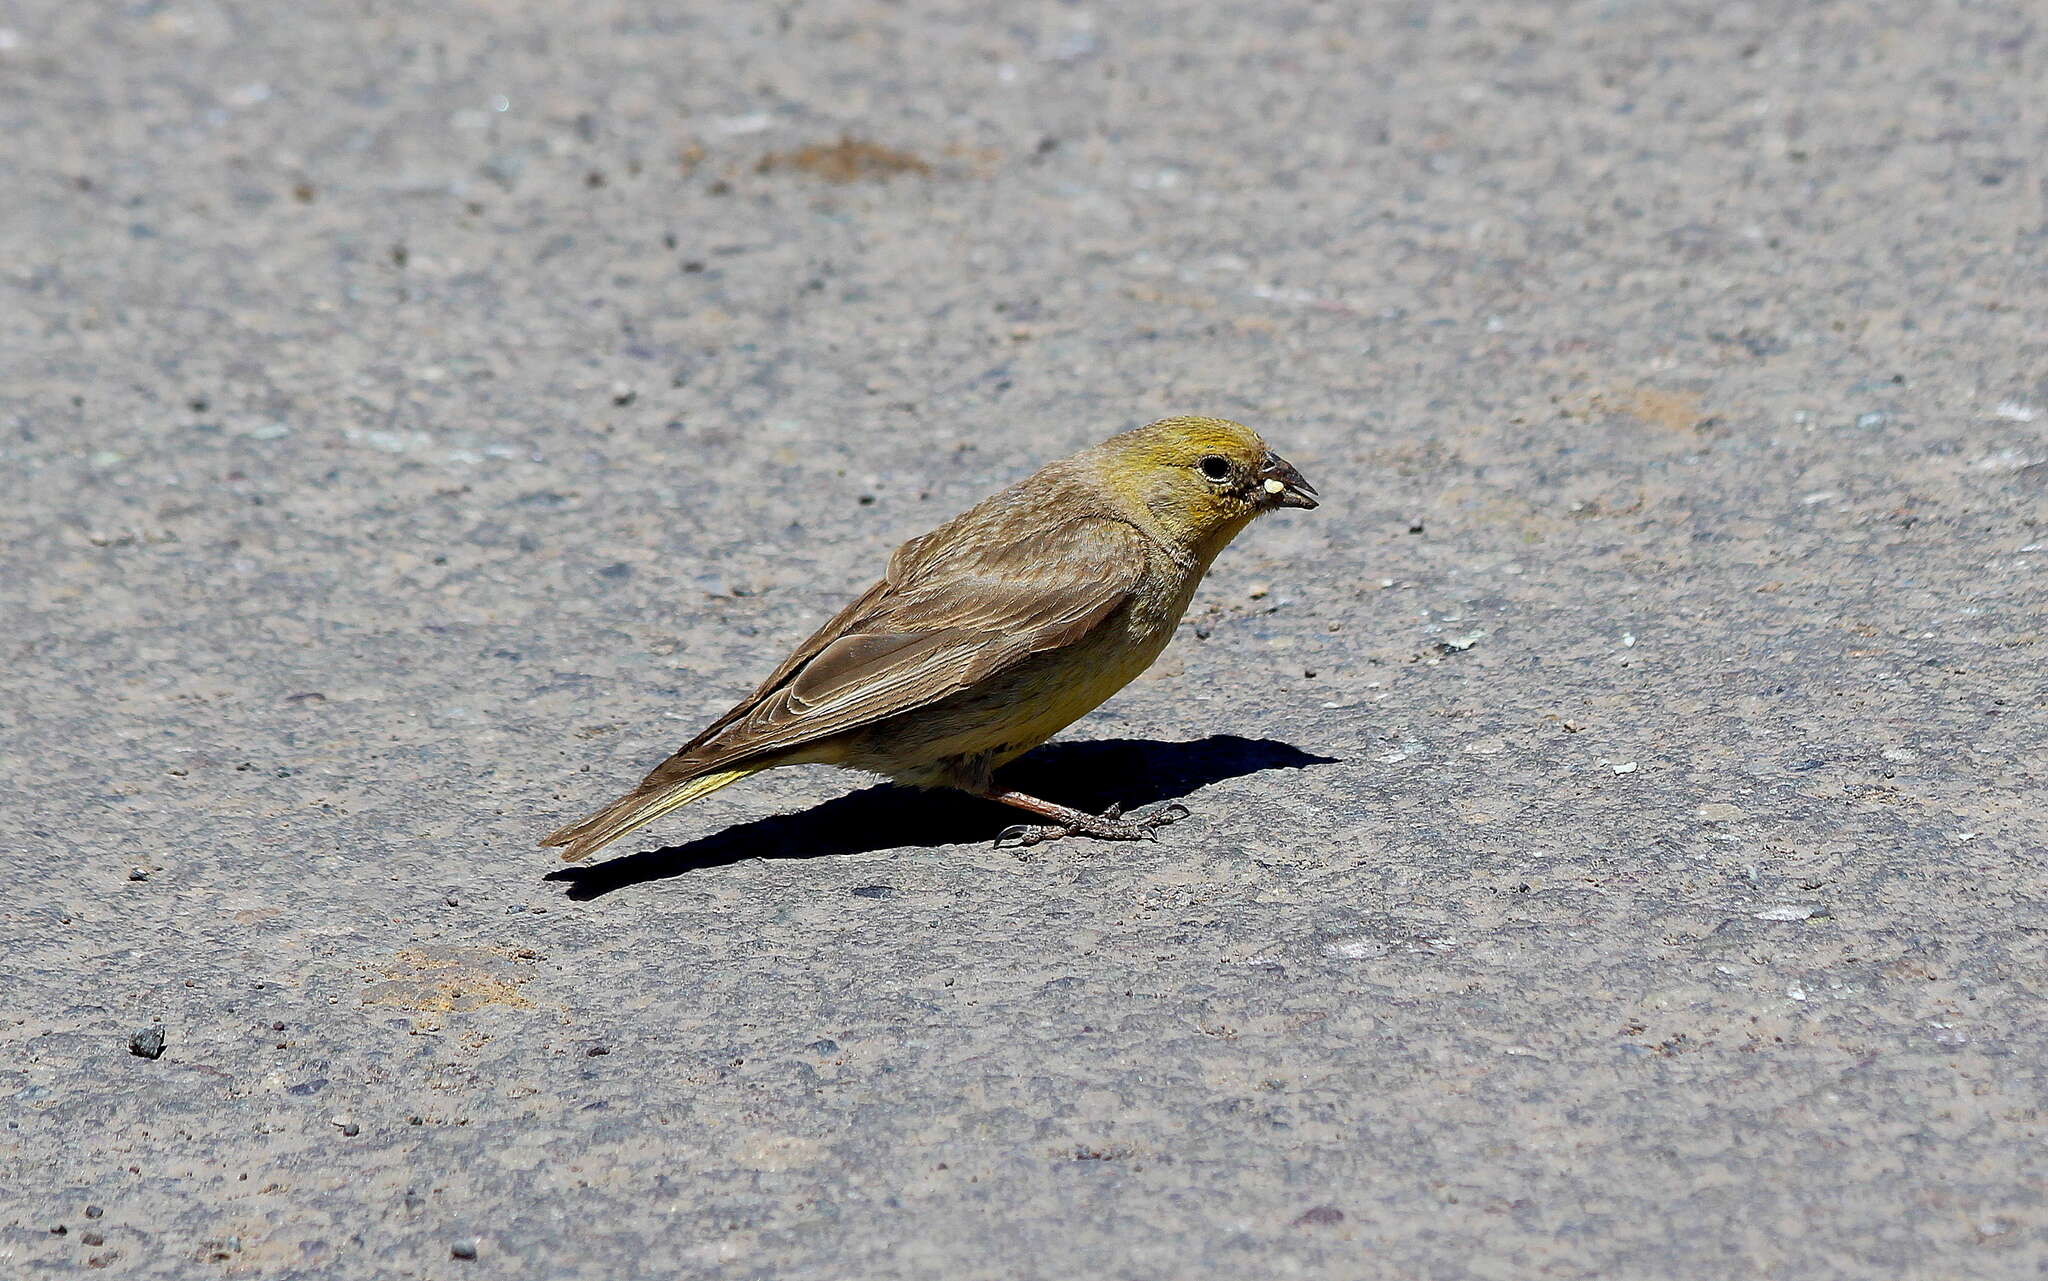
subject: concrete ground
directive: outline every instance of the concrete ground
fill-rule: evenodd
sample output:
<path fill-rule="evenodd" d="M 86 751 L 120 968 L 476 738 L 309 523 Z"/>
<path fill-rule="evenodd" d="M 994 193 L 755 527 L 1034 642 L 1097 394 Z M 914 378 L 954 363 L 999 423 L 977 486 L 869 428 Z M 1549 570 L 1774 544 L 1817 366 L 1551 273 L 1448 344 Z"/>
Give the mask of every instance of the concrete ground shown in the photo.
<path fill-rule="evenodd" d="M 982 4 L 832 0 L 771 5 L 24 2 L 0 11 L 0 974 L 0 1274 L 189 1278 L 1990 1278 L 2039 1276 L 2048 1258 L 2044 884 L 2048 570 L 2048 28 L 2030 3 Z M 1162 663 L 1026 771 L 1058 800 L 1188 803 L 1196 815 L 1156 844 L 993 851 L 994 808 L 797 770 L 729 790 L 566 873 L 534 839 L 606 799 L 734 699 L 911 536 L 1049 458 L 1173 410 L 1251 422 L 1323 490 L 1325 507 L 1261 522 L 1223 559 Z"/>

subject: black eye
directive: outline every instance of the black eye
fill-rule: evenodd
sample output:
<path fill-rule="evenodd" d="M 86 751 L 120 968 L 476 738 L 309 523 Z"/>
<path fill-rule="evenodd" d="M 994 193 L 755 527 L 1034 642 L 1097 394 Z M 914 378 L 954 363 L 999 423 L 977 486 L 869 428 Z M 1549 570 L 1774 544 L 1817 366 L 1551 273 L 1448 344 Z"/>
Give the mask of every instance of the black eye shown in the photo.
<path fill-rule="evenodd" d="M 1221 482 L 1230 476 L 1230 463 L 1222 456 L 1210 455 L 1200 459 L 1198 465 L 1201 471 L 1209 480 Z"/>

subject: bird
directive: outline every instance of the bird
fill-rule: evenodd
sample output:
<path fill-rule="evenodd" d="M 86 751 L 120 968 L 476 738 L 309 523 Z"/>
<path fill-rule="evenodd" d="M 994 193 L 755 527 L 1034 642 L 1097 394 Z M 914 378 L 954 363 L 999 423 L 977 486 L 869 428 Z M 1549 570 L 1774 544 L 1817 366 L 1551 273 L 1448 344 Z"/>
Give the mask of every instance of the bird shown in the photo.
<path fill-rule="evenodd" d="M 1216 555 L 1255 518 L 1280 509 L 1318 507 L 1318 491 L 1252 429 L 1222 417 L 1176 416 L 1146 424 L 1050 464 L 894 551 L 883 576 L 809 637 L 748 696 L 664 760 L 625 796 L 541 839 L 575 862 L 659 817 L 760 771 L 786 765 L 825 764 L 871 773 L 917 788 L 953 788 L 1027 812 L 1040 822 L 1005 828 L 995 844 L 1016 849 L 1075 835 L 1107 840 L 1157 839 L 1157 829 L 1189 814 L 1177 803 L 1140 817 L 1113 806 L 1093 814 L 1003 787 L 993 773 L 1099 706 L 1149 667 L 1167 645 Z"/>

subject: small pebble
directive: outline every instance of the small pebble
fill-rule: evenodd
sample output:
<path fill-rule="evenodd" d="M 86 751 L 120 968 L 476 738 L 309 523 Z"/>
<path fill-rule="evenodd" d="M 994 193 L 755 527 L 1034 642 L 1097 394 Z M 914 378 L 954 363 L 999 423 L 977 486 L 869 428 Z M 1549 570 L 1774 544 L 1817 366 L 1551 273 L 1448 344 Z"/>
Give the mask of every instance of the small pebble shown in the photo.
<path fill-rule="evenodd" d="M 340 1133 L 346 1137 L 354 1137 L 360 1134 L 360 1128 L 358 1124 L 353 1122 L 344 1123 L 340 1128 Z"/>
<path fill-rule="evenodd" d="M 130 868 L 127 874 L 127 879 L 132 882 L 138 882 L 147 881 L 150 876 L 149 870 L 138 865 Z"/>
<path fill-rule="evenodd" d="M 131 1036 L 129 1047 L 131 1054 L 150 1060 L 159 1059 L 166 1050 L 166 1037 L 162 1028 L 154 1025 L 137 1031 Z"/>
<path fill-rule="evenodd" d="M 1755 919 L 1767 921 L 1782 922 L 1802 921 L 1832 915 L 1824 906 L 1800 904 L 1777 906 L 1751 914 Z"/>
<path fill-rule="evenodd" d="M 478 1252 L 478 1246 L 476 1241 L 472 1239 L 463 1239 L 453 1242 L 450 1246 L 450 1253 L 453 1258 L 464 1260 L 473 1260 L 477 1258 Z"/>
<path fill-rule="evenodd" d="M 96 1219 L 101 1218 L 104 1212 L 102 1207 L 95 1204 L 91 1205 L 87 1205 L 84 1210 L 85 1217 L 89 1219 Z"/>
<path fill-rule="evenodd" d="M 87 1246 L 99 1246 L 104 1244 L 105 1240 L 104 1236 L 96 1231 L 87 1231 L 81 1235 L 81 1242 Z"/>

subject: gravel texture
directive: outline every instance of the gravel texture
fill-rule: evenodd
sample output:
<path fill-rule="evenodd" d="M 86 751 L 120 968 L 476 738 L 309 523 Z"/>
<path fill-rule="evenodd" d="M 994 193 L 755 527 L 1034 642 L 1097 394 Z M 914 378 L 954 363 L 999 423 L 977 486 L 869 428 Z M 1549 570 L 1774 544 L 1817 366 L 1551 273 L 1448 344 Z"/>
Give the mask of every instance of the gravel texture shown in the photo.
<path fill-rule="evenodd" d="M 2033 1278 L 2048 1260 L 2048 1007 L 2043 1004 L 2048 570 L 2048 31 L 2029 3 L 982 4 L 829 0 L 781 5 L 24 3 L 0 11 L 0 918 L 0 1275 L 316 1278 Z M 533 840 L 609 797 L 744 690 L 911 536 L 1048 458 L 1174 410 L 1255 424 L 1323 490 L 1325 508 L 1262 521 L 1224 558 L 1159 667 L 1023 770 L 1057 800 L 1191 805 L 1160 843 L 993 852 L 996 808 L 792 770 L 719 793 L 591 865 L 562 870 Z"/>

